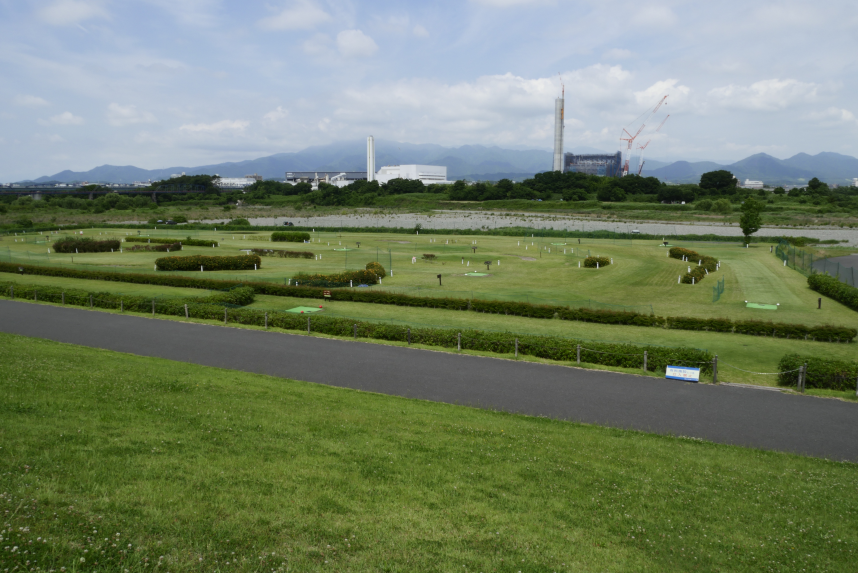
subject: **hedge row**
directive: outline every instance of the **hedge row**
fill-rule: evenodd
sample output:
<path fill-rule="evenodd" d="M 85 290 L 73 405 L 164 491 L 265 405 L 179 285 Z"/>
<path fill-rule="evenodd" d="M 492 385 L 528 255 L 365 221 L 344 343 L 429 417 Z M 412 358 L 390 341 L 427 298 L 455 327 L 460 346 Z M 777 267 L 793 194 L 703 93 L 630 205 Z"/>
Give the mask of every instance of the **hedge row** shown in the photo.
<path fill-rule="evenodd" d="M 810 288 L 832 299 L 837 301 L 854 310 L 858 311 L 858 288 L 849 285 L 841 282 L 835 277 L 823 274 L 811 274 L 807 280 Z"/>
<path fill-rule="evenodd" d="M 128 250 L 133 251 L 148 251 L 165 252 L 182 251 L 182 244 L 177 242 L 178 243 L 166 244 L 148 244 L 134 245 Z"/>
<path fill-rule="evenodd" d="M 309 241 L 311 238 L 310 234 L 305 232 L 279 231 L 281 232 L 273 232 L 271 236 L 271 242 L 302 242 Z"/>
<path fill-rule="evenodd" d="M 346 318 L 321 316 L 308 317 L 279 311 L 268 311 L 268 327 L 306 331 L 309 319 L 312 332 L 340 336 L 354 337 L 356 326 L 358 337 L 453 348 L 457 347 L 459 333 L 463 349 L 509 354 L 514 353 L 517 337 L 519 354 L 560 361 L 577 361 L 577 346 L 582 345 L 581 361 L 587 363 L 629 368 L 643 368 L 643 352 L 647 350 L 647 366 L 650 371 L 663 371 L 667 365 L 684 365 L 700 367 L 703 372 L 711 372 L 713 355 L 701 349 L 656 347 L 583 341 L 548 336 L 520 335 L 505 333 L 437 328 L 412 328 L 405 326 L 359 321 Z M 51 302 L 61 302 L 64 291 L 66 304 L 81 306 L 97 307 L 151 313 L 154 300 L 139 296 L 121 297 L 112 294 L 11 283 L 0 283 L 3 294 L 9 297 L 13 286 L 15 298 L 34 299 Z M 155 313 L 165 315 L 184 316 L 186 303 L 189 317 L 217 320 L 224 320 L 224 298 L 246 304 L 252 303 L 253 288 L 238 288 L 231 291 L 197 299 L 155 300 Z M 237 308 L 225 310 L 229 322 L 261 326 L 265 324 L 266 311 L 258 309 Z"/>
<path fill-rule="evenodd" d="M 611 264 L 611 259 L 607 257 L 597 256 L 590 256 L 585 258 L 583 266 L 586 268 L 599 268 L 604 267 Z"/>
<path fill-rule="evenodd" d="M 733 321 L 729 319 L 710 319 L 683 317 L 661 317 L 632 312 L 533 304 L 514 301 L 494 301 L 423 297 L 364 289 L 343 288 L 331 291 L 331 299 L 336 300 L 402 306 L 468 311 L 546 319 L 558 318 L 562 319 L 605 324 L 668 328 L 695 331 L 708 331 L 788 338 L 803 338 L 828 342 L 851 342 L 858 334 L 857 329 L 835 326 L 810 327 L 798 324 L 784 324 L 755 321 Z M 200 277 L 83 270 L 29 265 L 20 265 L 27 274 L 113 281 L 131 283 L 217 290 L 242 285 L 237 281 Z M 292 286 L 268 282 L 246 283 L 258 294 L 315 299 L 324 299 L 323 288 L 304 285 Z M 0 262 L 0 272 L 18 273 L 19 264 Z"/>
<path fill-rule="evenodd" d="M 89 238 L 64 237 L 56 241 L 52 246 L 55 253 L 69 253 L 73 254 L 78 253 L 108 252 L 117 251 L 121 248 L 120 240 L 103 240 L 99 241 Z"/>
<path fill-rule="evenodd" d="M 292 278 L 296 286 L 313 287 L 342 287 L 357 286 L 361 284 L 371 285 L 379 282 L 379 277 L 374 271 L 368 270 L 359 270 L 355 271 L 346 271 L 339 273 L 326 275 L 320 274 L 315 274 L 299 273 Z"/>
<path fill-rule="evenodd" d="M 200 269 L 212 271 L 225 270 L 253 270 L 261 267 L 261 258 L 257 255 L 213 256 L 193 255 L 195 256 L 165 257 L 156 259 L 155 263 L 157 270 L 166 271 L 194 271 Z"/>
<path fill-rule="evenodd" d="M 689 262 L 697 261 L 697 266 L 683 276 L 681 280 L 682 284 L 694 284 L 698 283 L 706 277 L 708 273 L 717 270 L 718 262 L 715 258 L 700 254 L 692 250 L 680 247 L 672 247 L 669 252 L 670 257 L 682 260 L 683 258 Z"/>
<path fill-rule="evenodd" d="M 186 246 L 193 246 L 216 247 L 219 245 L 218 241 L 212 240 L 193 239 L 189 237 L 180 241 L 170 238 L 153 238 L 132 236 L 134 237 L 125 237 L 125 242 L 151 243 L 168 244 L 179 242 Z"/>
<path fill-rule="evenodd" d="M 298 258 L 311 259 L 315 258 L 315 254 L 307 251 L 293 251 L 269 249 L 253 248 L 255 249 L 250 249 L 252 253 L 262 256 L 274 256 L 282 258 Z"/>
<path fill-rule="evenodd" d="M 793 372 L 806 362 L 808 366 L 805 387 L 810 388 L 815 388 L 837 390 L 855 390 L 858 377 L 858 363 L 845 361 L 824 359 L 812 356 L 803 357 L 797 354 L 788 354 L 783 356 L 779 363 L 778 368 L 780 373 L 778 377 L 778 384 L 782 386 L 797 386 L 799 372 Z"/>

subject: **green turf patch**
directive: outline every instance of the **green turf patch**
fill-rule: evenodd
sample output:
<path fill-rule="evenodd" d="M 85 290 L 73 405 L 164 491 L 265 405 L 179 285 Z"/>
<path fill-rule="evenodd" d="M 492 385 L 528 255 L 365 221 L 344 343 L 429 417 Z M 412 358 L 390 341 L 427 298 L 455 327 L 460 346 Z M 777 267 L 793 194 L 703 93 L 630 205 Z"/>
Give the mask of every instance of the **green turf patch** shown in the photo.
<path fill-rule="evenodd" d="M 854 508 L 858 505 L 858 480 L 854 465 L 667 436 L 660 436 L 381 395 L 9 335 L 0 333 L 1 401 L 0 507 L 8 551 L 0 551 L 0 570 L 48 570 L 101 571 L 351 571 L 627 571 L 646 572 L 803 570 L 853 571 L 858 538 Z"/>
<path fill-rule="evenodd" d="M 286 310 L 286 312 L 297 313 L 307 313 L 320 312 L 323 308 L 315 307 L 299 306 Z"/>
<path fill-rule="evenodd" d="M 551 243 L 551 245 L 562 246 L 567 245 L 567 243 Z"/>
<path fill-rule="evenodd" d="M 771 310 L 778 310 L 778 305 L 774 304 L 759 303 L 747 302 L 746 304 L 746 308 L 758 309 Z"/>
<path fill-rule="evenodd" d="M 466 273 L 465 276 L 478 277 L 489 276 L 488 273 L 470 272 L 471 273 Z"/>
<path fill-rule="evenodd" d="M 334 251 L 341 251 L 339 252 L 346 251 L 352 251 L 357 249 L 343 248 L 335 248 Z"/>

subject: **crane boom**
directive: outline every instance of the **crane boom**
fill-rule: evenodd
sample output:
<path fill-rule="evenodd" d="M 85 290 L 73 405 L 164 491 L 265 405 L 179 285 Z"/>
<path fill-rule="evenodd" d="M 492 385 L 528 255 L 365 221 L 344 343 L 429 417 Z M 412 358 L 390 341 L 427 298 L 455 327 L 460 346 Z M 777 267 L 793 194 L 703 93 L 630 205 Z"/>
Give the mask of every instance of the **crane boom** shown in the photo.
<path fill-rule="evenodd" d="M 655 114 L 666 101 L 670 94 L 663 96 L 654 107 L 642 114 L 637 118 L 638 120 L 645 115 L 646 116 L 637 132 L 633 135 L 624 127 L 620 140 L 628 142 L 626 158 L 622 172 L 622 176 L 628 175 L 631 152 L 634 141 L 638 137 L 645 127 L 650 118 Z M 663 125 L 667 118 L 660 124 Z M 624 133 L 627 137 L 623 137 Z"/>

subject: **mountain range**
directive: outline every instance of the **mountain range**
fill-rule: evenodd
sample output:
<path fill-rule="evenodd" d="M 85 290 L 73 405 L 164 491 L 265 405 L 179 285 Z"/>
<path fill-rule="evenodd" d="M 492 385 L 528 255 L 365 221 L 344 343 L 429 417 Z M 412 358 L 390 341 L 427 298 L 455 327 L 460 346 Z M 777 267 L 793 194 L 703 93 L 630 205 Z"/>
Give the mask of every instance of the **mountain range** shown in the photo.
<path fill-rule="evenodd" d="M 251 160 L 190 167 L 179 166 L 149 170 L 131 166 L 102 165 L 88 171 L 78 172 L 68 170 L 35 179 L 34 183 L 71 183 L 75 182 L 128 183 L 140 181 L 168 179 L 172 174 L 217 174 L 223 177 L 240 177 L 251 174 L 257 174 L 267 179 L 282 179 L 287 171 L 362 171 L 366 169 L 365 141 L 359 140 L 310 147 L 298 152 L 276 154 Z M 642 175 L 656 177 L 668 183 L 697 183 L 704 172 L 722 169 L 729 170 L 742 181 L 746 179 L 761 180 L 768 184 L 800 184 L 816 177 L 830 184 L 850 184 L 858 174 L 858 158 L 825 151 L 816 155 L 800 153 L 783 161 L 762 152 L 728 165 L 709 161 L 676 161 L 671 163 L 647 159 Z M 431 144 L 413 144 L 376 140 L 376 166 L 407 164 L 442 165 L 448 167 L 448 179 L 494 180 L 505 178 L 520 180 L 551 168 L 552 152 L 542 150 L 514 150 L 474 145 L 452 148 Z M 574 153 L 605 153 L 597 149 L 583 147 L 567 150 Z"/>

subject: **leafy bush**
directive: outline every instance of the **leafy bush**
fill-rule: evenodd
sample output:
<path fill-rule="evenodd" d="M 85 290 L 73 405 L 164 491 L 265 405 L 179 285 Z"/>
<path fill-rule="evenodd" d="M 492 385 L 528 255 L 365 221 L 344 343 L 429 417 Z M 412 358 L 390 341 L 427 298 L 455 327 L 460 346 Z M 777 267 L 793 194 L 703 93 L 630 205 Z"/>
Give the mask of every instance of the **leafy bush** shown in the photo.
<path fill-rule="evenodd" d="M 261 267 L 261 258 L 257 255 L 219 256 L 213 256 L 193 255 L 195 256 L 167 257 L 156 259 L 155 264 L 159 271 L 193 271 L 202 268 L 209 271 L 228 270 L 251 270 Z"/>
<path fill-rule="evenodd" d="M 813 274 L 808 277 L 808 285 L 811 289 L 832 299 L 837 301 L 854 310 L 858 310 L 858 288 L 850 286 L 839 281 L 838 278 L 824 274 Z"/>
<path fill-rule="evenodd" d="M 182 251 L 182 244 L 177 242 L 172 244 L 153 244 L 155 245 L 146 244 L 134 245 L 128 250 L 135 251 L 148 251 L 169 252 Z"/>
<path fill-rule="evenodd" d="M 428 261 L 435 260 L 437 255 L 429 253 L 424 253 L 421 258 Z"/>
<path fill-rule="evenodd" d="M 597 263 L 599 268 L 604 267 L 611 264 L 611 260 L 607 257 L 595 256 L 590 256 L 585 258 L 583 266 L 586 268 L 597 268 Z"/>
<path fill-rule="evenodd" d="M 32 228 L 34 225 L 33 221 L 27 218 L 19 218 L 14 221 L 14 223 L 17 227 L 26 228 Z"/>
<path fill-rule="evenodd" d="M 684 284 L 694 284 L 698 283 L 706 277 L 709 272 L 713 272 L 717 269 L 718 261 L 712 257 L 700 254 L 692 250 L 679 247 L 672 247 L 669 252 L 669 256 L 680 260 L 684 257 L 689 262 L 695 262 L 699 263 L 696 267 L 682 277 L 681 282 Z"/>
<path fill-rule="evenodd" d="M 804 357 L 793 353 L 784 355 L 781 359 L 778 366 L 779 371 L 778 384 L 782 386 L 797 386 L 799 372 L 793 372 L 806 362 L 808 366 L 805 387 L 845 391 L 855 390 L 858 377 L 858 363 L 845 361 L 825 359 L 813 356 Z"/>
<path fill-rule="evenodd" d="M 370 262 L 365 265 L 366 270 L 373 272 L 380 278 L 384 278 L 387 276 L 384 267 L 380 263 L 376 262 Z"/>
<path fill-rule="evenodd" d="M 177 240 L 173 238 L 161 238 L 139 237 L 125 237 L 125 242 L 149 243 L 168 244 L 173 244 L 177 242 Z M 184 246 L 193 246 L 216 247 L 220 244 L 214 240 L 194 239 L 188 238 L 178 241 Z"/>
<path fill-rule="evenodd" d="M 65 237 L 55 241 L 52 247 L 55 253 L 85 253 L 118 251 L 121 246 L 119 240 L 106 240 L 98 241 L 92 238 L 72 237 Z"/>
<path fill-rule="evenodd" d="M 298 258 L 311 259 L 315 258 L 315 254 L 311 252 L 305 251 L 301 252 L 295 251 L 268 249 L 255 248 L 250 250 L 254 253 L 261 256 L 276 256 L 282 258 Z"/>
<path fill-rule="evenodd" d="M 708 211 L 712 209 L 713 205 L 713 201 L 707 199 L 703 199 L 695 203 L 696 208 L 703 211 Z"/>
<path fill-rule="evenodd" d="M 356 271 L 345 271 L 340 273 L 327 275 L 319 274 L 312 274 L 300 273 L 294 276 L 293 280 L 296 286 L 337 287 L 343 287 L 356 286 L 362 284 L 372 285 L 378 283 L 379 276 L 374 271 L 368 270 L 358 270 Z"/>
<path fill-rule="evenodd" d="M 727 199 L 720 199 L 712 203 L 711 211 L 723 214 L 727 214 L 732 212 L 732 206 Z"/>
<path fill-rule="evenodd" d="M 249 221 L 245 218 L 236 218 L 231 220 L 226 224 L 229 226 L 249 226 L 251 225 Z"/>
<path fill-rule="evenodd" d="M 311 240 L 310 234 L 306 232 L 287 231 L 272 232 L 271 238 L 272 242 L 302 242 Z"/>
<path fill-rule="evenodd" d="M 355 288 L 332 290 L 332 300 L 477 312 L 545 319 L 559 318 L 563 320 L 620 325 L 627 325 L 697 331 L 708 331 L 788 338 L 801 338 L 827 342 L 851 342 L 858 334 L 858 329 L 834 326 L 809 327 L 804 325 L 750 321 L 733 322 L 729 319 L 709 319 L 678 317 L 661 317 L 633 312 L 532 304 L 527 302 L 425 297 Z M 44 267 L 32 265 L 20 265 L 26 274 L 98 280 L 216 290 L 240 286 L 240 282 L 220 279 L 206 278 L 204 274 L 193 277 L 171 275 L 82 270 L 57 267 Z M 258 294 L 314 299 L 324 299 L 323 289 L 303 282 L 298 287 L 268 282 L 245 283 Z M 18 273 L 19 264 L 0 262 L 0 272 Z M 347 279 L 339 286 L 349 286 Z M 322 283 L 318 287 L 334 286 Z M 356 271 L 369 274 L 369 271 Z"/>

